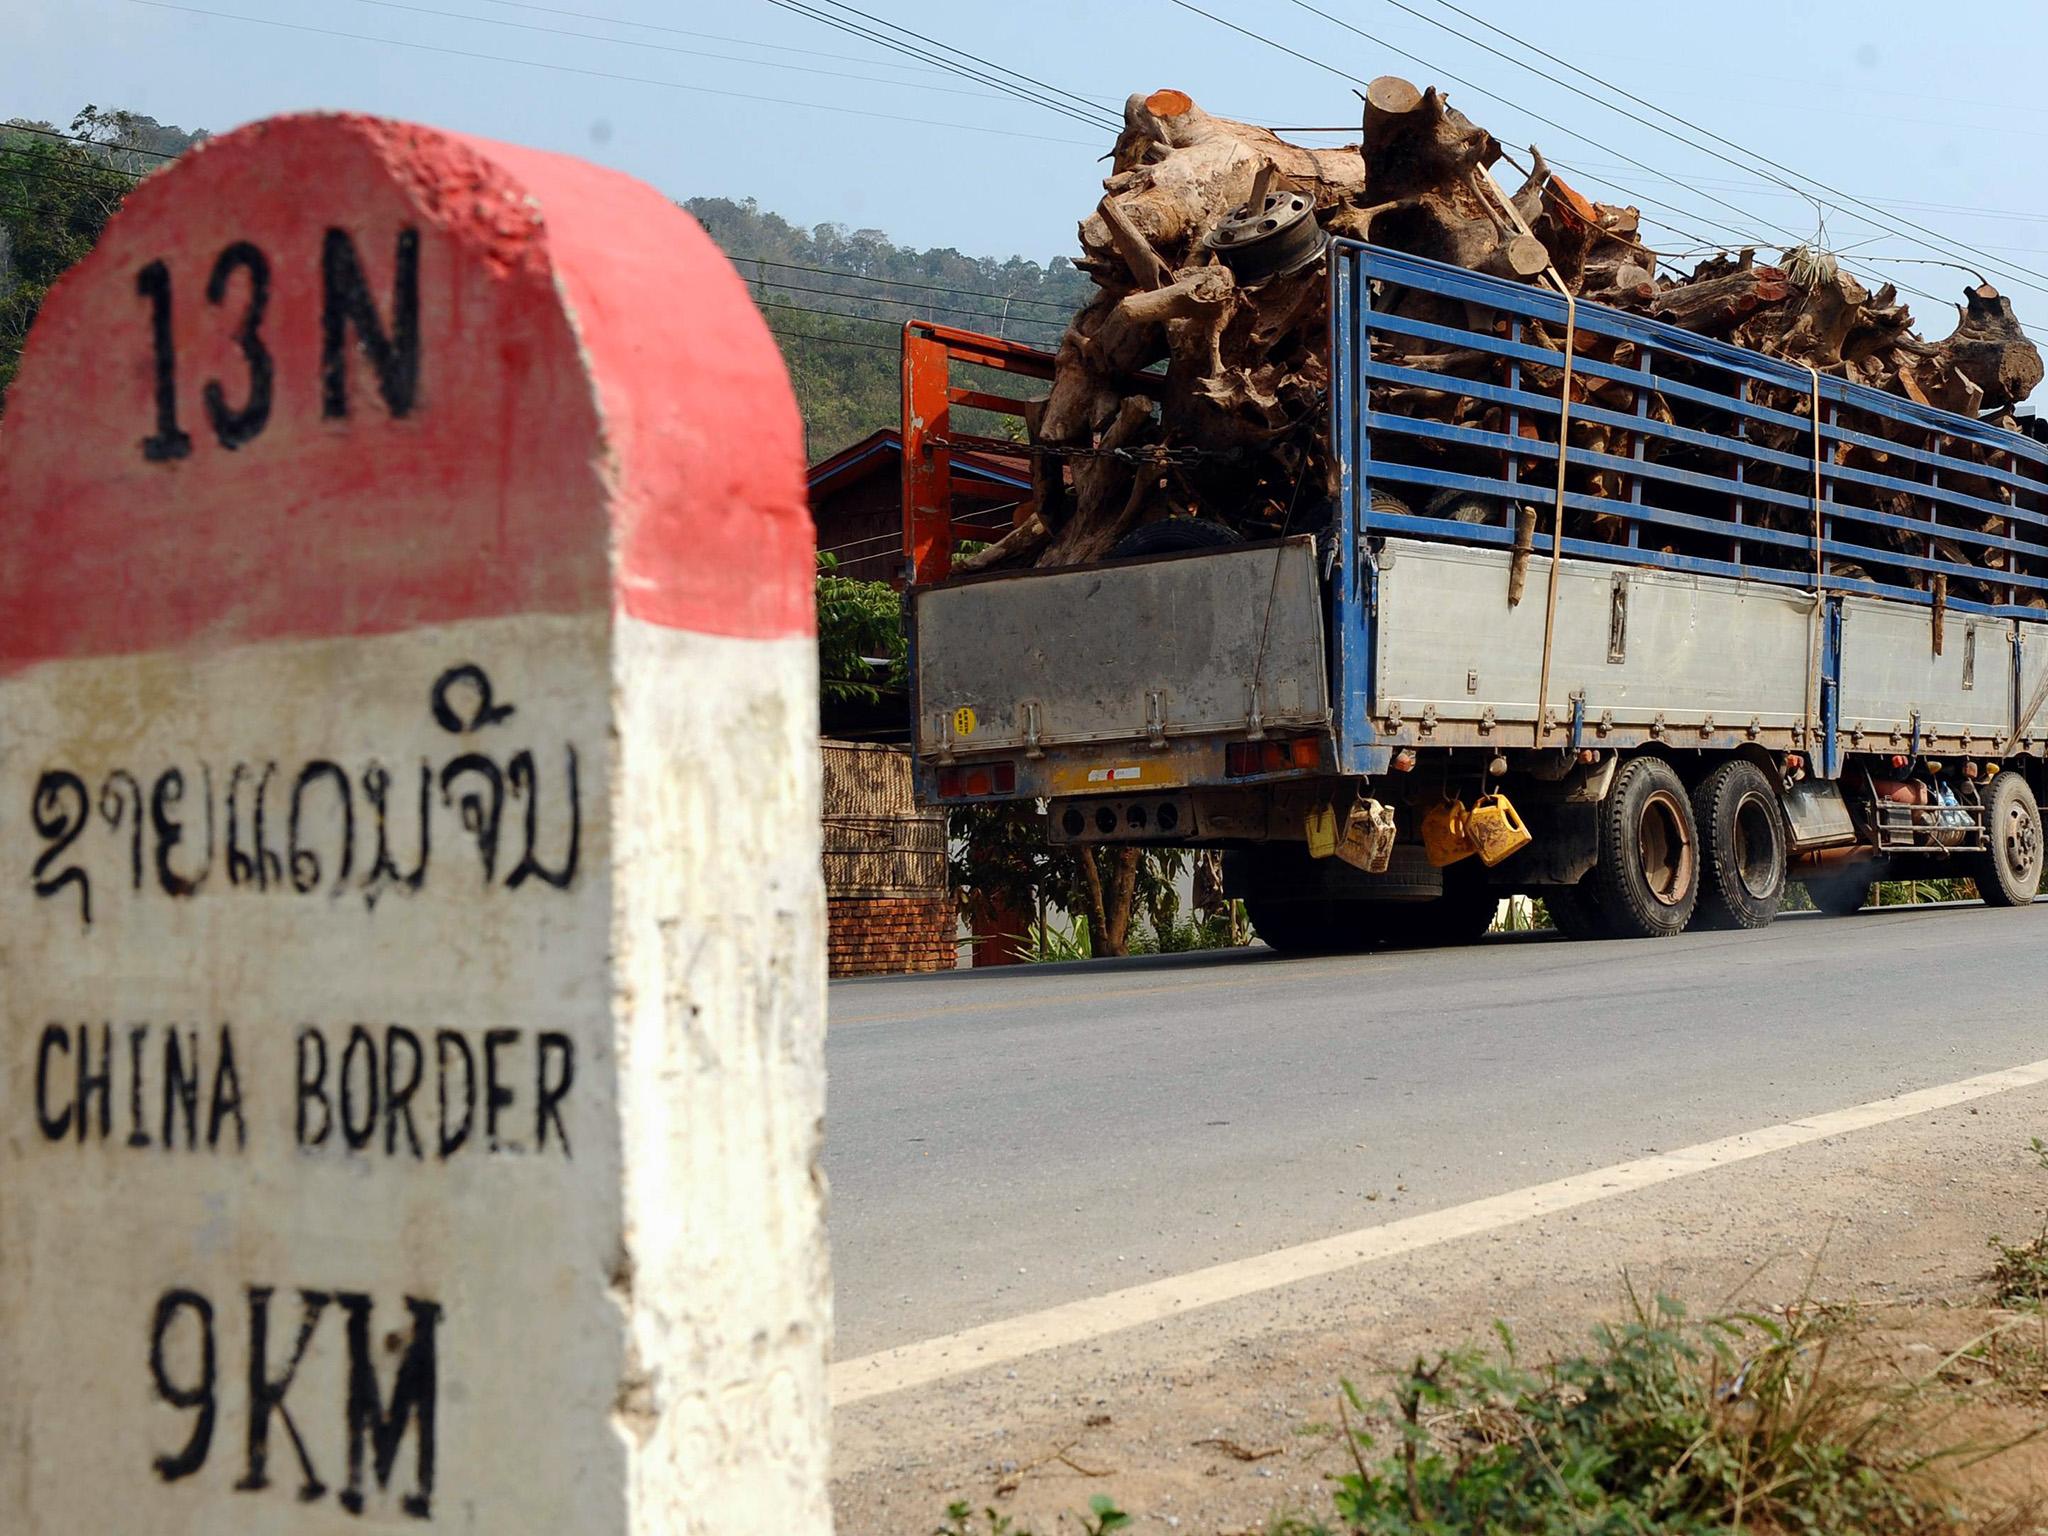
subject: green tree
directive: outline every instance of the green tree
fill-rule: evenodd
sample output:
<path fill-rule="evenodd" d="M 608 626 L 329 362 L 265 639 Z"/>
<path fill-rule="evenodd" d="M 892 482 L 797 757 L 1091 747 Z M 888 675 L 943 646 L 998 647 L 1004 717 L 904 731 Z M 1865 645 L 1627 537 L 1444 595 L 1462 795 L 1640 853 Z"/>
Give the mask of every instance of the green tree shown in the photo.
<path fill-rule="evenodd" d="M 884 690 L 901 691 L 906 685 L 907 647 L 902 626 L 900 597 L 887 583 L 838 576 L 836 556 L 819 554 L 816 599 L 821 695 L 827 702 L 875 701 Z"/>
<path fill-rule="evenodd" d="M 15 119 L 0 124 L 0 410 L 4 410 L 6 389 L 17 371 L 31 325 L 55 281 L 89 251 L 137 178 L 200 138 L 142 115 L 87 106 L 73 119 L 67 133 L 46 122 Z"/>

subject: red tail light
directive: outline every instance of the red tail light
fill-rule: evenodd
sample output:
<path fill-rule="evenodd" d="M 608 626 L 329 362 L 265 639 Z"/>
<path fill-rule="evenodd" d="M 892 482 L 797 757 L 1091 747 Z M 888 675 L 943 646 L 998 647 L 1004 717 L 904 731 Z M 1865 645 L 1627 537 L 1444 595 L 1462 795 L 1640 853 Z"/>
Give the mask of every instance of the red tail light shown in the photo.
<path fill-rule="evenodd" d="M 942 799 L 967 799 L 1014 793 L 1016 785 L 1015 763 L 1005 761 L 986 764 L 944 766 L 938 771 L 938 792 Z"/>
<path fill-rule="evenodd" d="M 1313 770 L 1321 765 L 1321 745 L 1313 736 L 1232 743 L 1226 746 L 1226 776 L 1244 777 L 1298 770 Z"/>

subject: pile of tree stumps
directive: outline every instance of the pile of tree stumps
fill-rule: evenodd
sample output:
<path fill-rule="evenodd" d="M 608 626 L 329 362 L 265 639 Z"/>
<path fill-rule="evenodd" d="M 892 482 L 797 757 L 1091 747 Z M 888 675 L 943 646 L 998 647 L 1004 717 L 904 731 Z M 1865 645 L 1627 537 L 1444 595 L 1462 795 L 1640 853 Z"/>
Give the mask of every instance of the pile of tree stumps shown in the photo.
<path fill-rule="evenodd" d="M 2043 379 L 2043 362 L 2002 294 L 1982 280 L 1966 289 L 1953 335 L 1928 342 L 1891 285 L 1872 291 L 1825 253 L 1798 247 L 1769 264 L 1749 250 L 1714 255 L 1681 273 L 1644 242 L 1636 209 L 1590 201 L 1555 175 L 1538 151 L 1512 194 L 1493 180 L 1502 145 L 1433 90 L 1383 76 L 1365 92 L 1360 142 L 1331 150 L 1299 147 L 1258 126 L 1211 116 L 1176 89 L 1130 97 L 1100 204 L 1079 226 L 1082 266 L 1098 289 L 1063 334 L 1050 396 L 1026 418 L 1034 453 L 1034 516 L 964 565 L 1069 565 L 1107 557 L 1140 525 L 1170 516 L 1200 516 L 1253 538 L 1304 527 L 1308 508 L 1327 504 L 1337 487 L 1323 420 L 1328 388 L 1326 236 L 1336 234 L 1520 282 L 1537 282 L 1950 411 L 1982 417 L 2018 403 Z M 1504 431 L 1504 411 L 1451 390 L 1376 384 L 1375 408 Z M 1492 380 L 1501 360 L 1482 351 L 1381 334 L 1374 356 L 1437 375 Z M 1574 400 L 1689 424 L 1695 405 L 1581 372 L 1574 376 Z M 1417 318 L 1500 329 L 1506 321 L 1425 293 L 1407 296 Z M 1571 449 L 1630 454 L 1628 433 L 1588 423 L 1573 429 Z M 1627 475 L 1577 468 L 1572 487 L 1596 495 L 1625 496 Z M 1579 353 L 1634 368 L 1634 346 L 1581 333 Z M 1621 537 L 1623 519 L 1575 516 L 1579 537 Z M 1556 393 L 1563 371 L 1524 364 L 1523 387 Z M 1521 339 L 1563 353 L 1560 330 L 1529 320 Z M 1523 415 L 1514 432 L 1555 439 L 1555 421 Z M 1791 390 L 1770 403 L 1794 415 L 1810 412 L 1810 400 Z M 1515 508 L 1474 508 L 1454 516 L 1513 520 Z M 2008 504 L 2012 494 L 1988 479 L 1969 491 Z M 1429 449 L 1453 469 L 1468 450 L 1449 443 Z"/>

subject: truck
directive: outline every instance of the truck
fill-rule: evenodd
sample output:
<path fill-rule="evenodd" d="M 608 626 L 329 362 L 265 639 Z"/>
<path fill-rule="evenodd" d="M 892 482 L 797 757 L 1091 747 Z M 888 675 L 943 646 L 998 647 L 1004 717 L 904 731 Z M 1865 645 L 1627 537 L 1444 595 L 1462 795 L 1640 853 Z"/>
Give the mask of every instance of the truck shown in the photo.
<path fill-rule="evenodd" d="M 1106 561 L 955 576 L 946 469 L 954 447 L 1018 448 L 953 426 L 966 408 L 1029 415 L 1033 401 L 963 384 L 962 364 L 1049 379 L 1046 353 L 921 321 L 904 328 L 904 551 L 916 786 L 935 805 L 1031 803 L 1054 842 L 1224 849 L 1227 887 L 1271 948 L 1311 953 L 1469 940 L 1487 929 L 1503 896 L 1533 895 L 1573 938 L 1645 938 L 1770 924 L 1796 884 L 1827 914 L 1858 911 L 1877 879 L 1968 878 L 1993 906 L 2031 903 L 2041 883 L 2048 686 L 2048 449 L 2025 430 L 1954 414 L 1562 293 L 1337 239 L 1328 246 L 1328 438 L 1337 484 L 1292 511 L 1277 536 L 1248 541 L 1198 517 L 1145 525 Z M 1417 344 L 1477 366 L 1416 367 Z"/>

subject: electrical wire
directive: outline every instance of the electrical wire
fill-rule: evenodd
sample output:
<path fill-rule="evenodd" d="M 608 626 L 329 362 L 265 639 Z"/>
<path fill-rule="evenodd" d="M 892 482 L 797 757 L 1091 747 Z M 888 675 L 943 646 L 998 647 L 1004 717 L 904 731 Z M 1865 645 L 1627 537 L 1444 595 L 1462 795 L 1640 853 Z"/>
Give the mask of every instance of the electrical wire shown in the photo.
<path fill-rule="evenodd" d="M 896 32 L 1001 72 L 1038 89 L 1063 97 L 1089 111 L 1099 113 L 1105 111 L 1100 103 L 1031 76 L 973 54 L 882 18 L 842 0 L 823 0 L 837 10 L 847 12 Z"/>
<path fill-rule="evenodd" d="M 1895 214 L 1880 205 L 1841 190 L 1675 114 L 1624 88 L 1589 72 L 1447 0 L 1431 1 L 1658 115 L 1696 129 L 1701 135 L 1758 163 L 1821 189 L 1839 202 L 1895 219 L 1932 240 L 1922 239 L 1915 242 L 1953 256 L 1959 250 L 1987 258 L 1989 253 Z M 1617 113 L 1750 174 L 1758 174 L 1756 165 L 1748 165 L 1596 96 L 1420 12 L 1402 0 L 1384 0 L 1390 5 Z M 2022 281 L 2030 277 L 2048 284 L 2048 274 L 2006 262 L 2007 275 Z M 1812 194 L 1779 178 L 1772 178 L 1788 189 L 1812 201 Z M 1904 239 L 1915 238 L 1901 229 L 1890 230 Z M 2029 282 L 2040 292 L 2048 293 L 2048 288 Z"/>
<path fill-rule="evenodd" d="M 1656 178 L 1674 180 L 1654 167 L 1475 83 L 1303 0 L 1289 0 L 1293 4 L 1464 87 L 1585 144 L 1614 155 Z M 1194 4 L 1191 0 L 1170 0 L 1175 5 L 1362 87 L 1371 82 Z M 1740 231 L 1719 218 L 1703 215 L 1666 200 L 1653 199 L 1606 178 L 1580 173 L 1592 181 L 1616 188 L 1640 203 L 1681 214 L 1733 234 L 1747 244 L 1761 246 L 1779 243 Z M 1765 226 L 1786 237 L 1791 246 L 1807 244 L 1807 237 L 1765 218 Z M 1758 219 L 1758 214 L 1707 192 L 1707 200 L 1729 209 L 1745 219 Z M 1656 221 L 1664 227 L 1706 245 L 1710 238 L 1661 218 Z M 1936 302 L 1944 302 L 1938 296 L 1904 283 L 1893 283 L 1896 288 Z M 1866 281 L 1881 285 L 1884 279 L 1843 262 L 1842 267 Z"/>
<path fill-rule="evenodd" d="M 900 348 L 853 338 L 843 338 L 817 335 L 812 333 L 779 329 L 770 325 L 771 334 L 789 339 L 885 352 L 900 356 Z"/>
<path fill-rule="evenodd" d="M 1504 97 L 1361 28 L 1305 0 L 1289 0 L 1292 4 L 1380 47 L 1386 48 L 1447 79 L 1574 139 L 1613 154 L 1635 168 L 1653 175 L 1661 174 L 1655 168 L 1611 146 L 1592 139 L 1511 99 Z M 1755 212 L 1699 188 L 1706 199 L 1746 220 L 1757 219 Z M 1773 228 L 1797 242 L 1800 238 L 1796 232 L 1765 221 L 1767 227 Z M 1362 85 L 1370 84 L 1342 70 L 1336 72 Z M 1678 213 L 1687 211 L 1667 202 L 1662 205 Z M 1195 9 L 1187 0 L 1173 0 L 1176 4 Z"/>
<path fill-rule="evenodd" d="M 527 0 L 483 0 L 483 2 L 507 8 L 617 26 L 814 57 L 844 60 L 843 54 L 825 50 L 811 49 L 703 32 L 656 23 L 532 3 Z M 944 73 L 928 66 L 897 64 L 885 59 L 867 59 L 860 62 L 921 73 Z"/>
<path fill-rule="evenodd" d="M 759 257 L 734 255 L 728 259 L 781 269 L 839 277 L 854 281 L 887 286 L 993 299 L 1011 303 L 1037 305 L 1057 309 L 1064 315 L 1071 313 L 1073 306 L 1057 300 L 1029 298 L 1003 294 L 992 290 L 972 289 L 938 285 L 852 273 L 833 267 L 778 261 Z"/>
<path fill-rule="evenodd" d="M 13 168 L 10 173 L 28 179 L 98 191 L 112 190 L 103 183 L 81 176 L 37 166 L 31 164 Z M 104 175 L 124 178 L 123 192 L 140 179 L 139 174 L 109 166 L 95 167 Z M 29 152 L 0 144 L 0 155 L 23 155 Z"/>
<path fill-rule="evenodd" d="M 1270 37 L 1222 17 L 1187 0 L 1170 0 L 1171 3 L 1246 37 L 1360 86 L 1370 86 L 1369 81 L 1328 62 L 1293 48 Z M 1679 205 L 1645 197 L 1604 178 L 1592 178 L 1637 199 L 1642 203 L 1695 219 L 1754 244 L 1768 244 L 1772 242 L 1745 234 L 1722 221 L 1684 208 Z M 1417 56 L 1340 22 L 1368 39 L 1422 66 L 1468 87 L 1477 93 L 1517 111 L 1524 111 L 1520 106 L 1461 79 Z M 1656 220 L 1665 227 L 1700 243 L 1709 243 L 1710 237 L 1667 220 Z M 1582 137 L 1533 113 L 1528 113 L 1531 117 L 1575 138 Z M 1595 145 L 1611 153 L 1615 152 L 1603 145 Z"/>
<path fill-rule="evenodd" d="M 1027 314 L 1005 315 L 984 310 L 932 304 L 924 301 L 814 287 L 792 283 L 761 273 L 747 280 L 780 291 L 806 293 L 858 303 L 898 306 L 915 311 L 948 314 L 972 320 L 1055 330 L 1064 329 L 1065 320 Z M 1054 301 L 1019 299 L 985 290 L 967 290 L 852 274 L 830 268 L 769 261 L 750 257 L 730 257 L 733 261 L 824 274 L 857 283 L 880 283 L 895 287 L 958 296 L 980 297 L 1004 303 L 1036 303 L 1056 308 Z M 23 167 L 15 173 L 25 179 L 65 185 L 97 192 L 111 191 L 101 183 L 37 167 Z M 823 315 L 895 325 L 901 320 L 848 314 L 844 311 L 801 305 L 782 306 Z M 139 174 L 107 166 L 98 168 L 108 175 L 127 178 L 131 185 Z M 0 145 L 0 155 L 27 153 L 11 146 Z"/>
<path fill-rule="evenodd" d="M 835 289 L 811 287 L 763 275 L 747 280 L 778 292 L 795 292 L 829 297 L 851 302 L 894 305 L 940 313 L 947 313 L 994 321 L 1007 319 L 1011 323 L 1059 329 L 1064 328 L 1066 321 L 1034 316 L 1004 315 L 983 310 L 931 304 L 927 301 L 848 292 Z M 934 289 L 943 293 L 952 290 Z"/>
<path fill-rule="evenodd" d="M 111 144 L 82 135 L 61 132 L 44 126 L 24 123 L 0 122 L 0 136 L 13 132 L 35 134 L 102 149 L 114 153 L 130 153 L 168 161 L 177 158 L 177 153 L 160 151 L 140 147 Z M 126 172 L 121 174 L 139 174 Z"/>
<path fill-rule="evenodd" d="M 220 11 L 163 0 L 125 0 L 131 4 L 354 41 L 377 43 L 416 51 L 708 95 L 760 103 L 807 108 L 867 118 L 1096 149 L 1094 141 L 1079 141 L 991 126 L 921 118 L 806 100 L 776 97 L 544 61 L 537 61 L 473 50 L 356 33 L 269 18 Z"/>
<path fill-rule="evenodd" d="M 1016 98 L 1061 114 L 1084 125 L 1100 129 L 1106 126 L 1106 114 L 1096 107 L 1085 112 L 968 67 L 941 55 L 932 53 L 830 14 L 800 0 L 766 0 L 771 5 L 849 34 L 939 66 L 954 74 L 992 86 Z"/>
<path fill-rule="evenodd" d="M 394 0 L 354 0 L 358 4 L 458 21 L 471 21 L 485 25 L 690 57 L 730 62 L 848 80 L 993 100 L 990 92 L 872 76 L 779 61 L 756 59 L 641 40 L 606 37 L 600 34 L 451 11 Z"/>
<path fill-rule="evenodd" d="M 761 308 L 783 308 L 865 323 L 886 325 L 899 328 L 909 319 L 915 319 L 917 315 L 905 317 L 879 317 L 849 313 L 845 311 L 800 304 L 785 304 L 772 300 L 755 298 L 753 302 Z M 870 299 L 855 295 L 830 295 L 856 302 L 904 304 L 928 314 L 948 314 L 986 322 L 1000 321 L 1001 317 L 984 312 L 955 309 L 947 306 L 915 305 L 913 301 Z"/>

